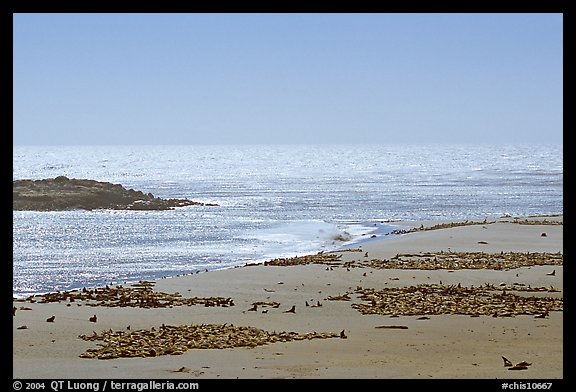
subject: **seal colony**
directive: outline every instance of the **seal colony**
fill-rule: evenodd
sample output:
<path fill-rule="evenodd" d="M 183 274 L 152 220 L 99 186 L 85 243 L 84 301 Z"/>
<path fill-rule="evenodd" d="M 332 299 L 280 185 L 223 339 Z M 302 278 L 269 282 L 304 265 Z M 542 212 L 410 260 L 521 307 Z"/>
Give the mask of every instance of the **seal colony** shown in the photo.
<path fill-rule="evenodd" d="M 15 300 L 18 302 L 36 302 L 40 303 L 61 302 L 67 302 L 71 303 L 83 300 L 86 306 L 122 307 L 159 308 L 182 306 L 204 305 L 206 307 L 218 306 L 222 307 L 235 306 L 234 302 L 232 298 L 215 297 L 184 297 L 179 293 L 168 293 L 153 291 L 154 282 L 150 281 L 140 281 L 137 283 L 132 284 L 133 288 L 128 288 L 121 285 L 114 287 L 107 286 L 104 288 L 86 289 L 43 294 L 30 296 L 24 299 Z"/>
<path fill-rule="evenodd" d="M 104 331 L 98 335 L 95 331 L 92 335 L 80 335 L 81 339 L 88 341 L 104 341 L 105 343 L 102 347 L 88 350 L 79 357 L 84 358 L 110 359 L 136 357 L 154 357 L 164 355 L 180 355 L 190 349 L 220 349 L 242 347 L 253 347 L 279 342 L 288 342 L 296 340 L 326 339 L 339 337 L 343 338 L 340 333 L 314 332 L 300 334 L 296 332 L 269 332 L 255 327 L 220 324 L 171 326 L 164 324 L 157 329 L 130 331 Z"/>
<path fill-rule="evenodd" d="M 486 225 L 500 222 L 505 223 L 513 223 L 527 225 L 563 225 L 563 221 L 543 219 L 526 219 L 515 218 L 511 221 L 507 220 L 489 221 L 486 219 L 482 221 L 473 221 L 467 220 L 460 222 L 446 222 L 440 223 L 430 226 L 426 226 L 422 224 L 418 227 L 413 227 L 409 229 L 402 229 L 394 230 L 386 234 L 405 234 L 423 231 L 428 231 L 474 225 Z"/>
<path fill-rule="evenodd" d="M 195 205 L 200 206 L 214 206 L 218 204 L 196 202 L 188 199 L 164 199 L 156 197 L 152 194 L 125 188 L 122 185 L 87 179 L 70 179 L 65 176 L 59 176 L 54 178 L 37 180 L 23 179 L 13 181 L 13 210 L 57 211 L 79 209 L 89 210 L 98 209 L 129 210 L 169 210 L 179 207 Z"/>
<path fill-rule="evenodd" d="M 442 251 L 438 252 L 427 252 L 416 254 L 400 254 L 388 259 L 372 259 L 367 261 L 359 260 L 347 262 L 341 262 L 341 255 L 334 253 L 319 253 L 314 255 L 300 256 L 288 258 L 279 258 L 263 263 L 267 266 L 285 266 L 315 264 L 324 264 L 332 267 L 336 266 L 350 268 L 403 269 L 433 270 L 442 269 L 452 270 L 461 269 L 488 269 L 501 270 L 540 265 L 563 265 L 563 255 L 560 251 L 555 253 L 543 252 L 502 252 L 498 253 L 476 252 L 461 252 Z"/>
<path fill-rule="evenodd" d="M 17 378 L 117 378 L 162 377 L 243 378 L 558 378 L 563 378 L 563 231 L 559 216 L 506 222 L 450 226 L 367 242 L 356 248 L 296 257 L 278 258 L 261 264 L 130 284 L 35 295 L 13 301 L 13 376 Z"/>
<path fill-rule="evenodd" d="M 490 285 L 485 285 L 481 287 L 464 287 L 460 285 L 422 284 L 421 285 L 396 288 L 385 288 L 380 290 L 359 287 L 353 292 L 359 295 L 360 299 L 370 303 L 354 304 L 350 305 L 363 314 L 375 314 L 397 316 L 401 315 L 406 316 L 434 315 L 447 314 L 478 316 L 482 315 L 496 317 L 513 317 L 519 315 L 547 315 L 552 311 L 563 311 L 563 298 L 526 296 L 517 295 Z"/>

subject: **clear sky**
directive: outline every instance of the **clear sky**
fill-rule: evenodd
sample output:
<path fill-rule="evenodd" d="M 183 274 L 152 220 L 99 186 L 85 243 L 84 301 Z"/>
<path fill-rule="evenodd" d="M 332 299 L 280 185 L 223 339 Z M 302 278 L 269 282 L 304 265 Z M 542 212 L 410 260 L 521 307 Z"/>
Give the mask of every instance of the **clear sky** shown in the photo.
<path fill-rule="evenodd" d="M 251 143 L 563 143 L 563 14 L 511 13 L 461 14 L 104 14 L 45 14 L 13 14 L 13 144 L 194 144 Z"/>

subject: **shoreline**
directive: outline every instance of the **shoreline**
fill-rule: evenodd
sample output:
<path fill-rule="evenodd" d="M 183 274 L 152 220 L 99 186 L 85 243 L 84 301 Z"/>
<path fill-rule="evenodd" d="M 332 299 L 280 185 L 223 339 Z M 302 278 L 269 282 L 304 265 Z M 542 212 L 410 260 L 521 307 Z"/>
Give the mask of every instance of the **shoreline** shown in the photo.
<path fill-rule="evenodd" d="M 169 279 L 177 277 L 199 274 L 227 269 L 232 269 L 244 266 L 247 264 L 263 264 L 275 257 L 262 257 L 248 261 L 243 264 L 234 264 L 222 266 L 209 265 L 205 265 L 191 272 L 183 273 L 176 273 L 172 275 L 154 276 L 158 274 L 153 273 L 149 276 L 136 277 L 129 279 L 120 279 L 112 281 L 103 281 L 99 283 L 77 284 L 76 286 L 58 290 L 58 289 L 34 292 L 13 292 L 13 299 L 21 299 L 36 295 L 43 295 L 55 292 L 78 290 L 84 288 L 92 289 L 108 285 L 129 284 L 136 283 L 141 280 L 154 280 Z M 290 256 L 295 256 L 311 255 L 318 251 L 332 251 L 348 247 L 352 247 L 368 241 L 378 240 L 385 237 L 371 239 L 371 238 L 363 238 L 365 234 L 359 235 L 352 235 L 343 229 L 340 233 L 334 235 L 336 237 L 331 239 L 332 243 L 328 245 L 328 240 L 314 251 L 298 251 L 289 253 Z M 348 225 L 361 227 L 370 234 L 374 231 L 372 224 L 379 222 L 389 228 L 395 226 L 382 221 L 375 220 L 373 221 L 352 221 L 345 223 Z M 336 238 L 340 236 L 351 236 L 352 240 L 340 240 Z M 380 234 L 384 227 L 380 226 L 374 230 Z M 279 255 L 276 257 L 288 257 L 288 254 L 284 255 Z M 398 226 L 399 229 L 405 226 Z M 336 244 L 341 241 L 341 244 Z"/>
<path fill-rule="evenodd" d="M 391 227 L 398 227 L 390 232 L 386 232 L 382 231 L 382 227 L 378 227 L 374 230 L 368 233 L 357 236 L 354 240 L 348 241 L 342 241 L 345 243 L 330 250 L 320 250 L 320 252 L 339 252 L 343 250 L 365 246 L 370 246 L 371 243 L 392 239 L 407 234 L 411 233 L 422 225 L 427 229 L 435 230 L 434 226 L 441 225 L 446 225 L 459 224 L 463 222 L 470 222 L 471 225 L 481 223 L 483 220 L 463 219 L 444 220 L 440 219 L 424 220 L 383 220 L 375 219 L 371 221 L 365 221 L 349 222 L 349 224 L 354 224 L 362 226 L 367 229 L 370 228 L 369 223 L 385 225 Z M 82 288 L 94 289 L 106 285 L 127 285 L 136 283 L 142 280 L 150 280 L 155 281 L 195 275 L 223 270 L 239 268 L 249 265 L 261 265 L 273 259 L 266 258 L 260 260 L 247 262 L 243 264 L 224 266 L 212 269 L 159 277 L 149 277 L 135 278 L 127 280 L 104 282 L 100 284 L 90 285 L 84 285 L 68 289 L 63 291 L 70 291 L 78 290 Z M 513 217 L 508 215 L 497 218 L 493 218 L 490 222 L 504 222 L 525 219 L 535 221 L 546 219 L 552 222 L 563 220 L 563 214 L 549 214 L 547 215 L 538 215 L 517 217 Z M 13 300 L 18 300 L 38 295 L 43 295 L 61 291 L 63 290 L 55 290 L 31 293 L 13 293 Z M 297 251 L 293 256 L 301 256 L 314 255 L 314 252 L 298 253 Z M 290 257 L 288 256 L 278 256 L 281 257 Z M 403 231 L 406 233 L 398 233 Z"/>
<path fill-rule="evenodd" d="M 453 314 L 429 314 L 426 319 L 405 315 L 362 314 L 350 305 L 364 303 L 354 288 L 395 289 L 431 284 L 472 286 L 521 284 L 535 288 L 552 286 L 558 291 L 542 293 L 513 291 L 517 296 L 563 298 L 563 265 L 528 266 L 504 270 L 472 269 L 438 270 L 373 268 L 362 264 L 371 259 L 388 259 L 400 254 L 423 252 L 535 252 L 554 253 L 563 251 L 563 226 L 555 224 L 523 224 L 500 221 L 492 224 L 479 224 L 410 233 L 383 239 L 372 239 L 354 247 L 361 248 L 362 252 L 339 250 L 325 253 L 339 254 L 341 263 L 356 263 L 362 267 L 347 267 L 343 265 L 313 264 L 280 267 L 260 265 L 235 267 L 204 273 L 154 280 L 154 292 L 179 293 L 182 299 L 217 297 L 234 299 L 234 306 L 173 305 L 160 308 L 93 306 L 86 300 L 45 303 L 12 301 L 17 310 L 13 320 L 13 378 L 195 378 L 374 378 L 378 379 L 435 378 L 524 378 L 563 379 L 563 311 L 553 311 L 541 318 L 529 314 L 500 317 Z M 103 341 L 85 341 L 78 337 L 111 329 L 125 332 L 158 328 L 163 324 L 170 326 L 205 324 L 248 326 L 270 332 L 321 333 L 336 333 L 334 338 L 278 341 L 252 347 L 192 349 L 176 354 L 102 360 L 79 357 Z M 502 355 L 514 362 L 526 361 L 532 364 L 525 369 L 511 371 L 502 364 Z M 563 215 L 556 216 L 521 218 L 531 220 L 563 221 Z M 329 300 L 349 292 L 349 300 Z M 409 226 L 414 227 L 427 222 L 410 222 Z M 250 310 L 256 302 L 261 303 L 254 312 Z M 97 314 L 97 322 L 88 321 Z M 55 315 L 53 323 L 45 321 Z M 295 313 L 287 312 L 294 305 Z"/>

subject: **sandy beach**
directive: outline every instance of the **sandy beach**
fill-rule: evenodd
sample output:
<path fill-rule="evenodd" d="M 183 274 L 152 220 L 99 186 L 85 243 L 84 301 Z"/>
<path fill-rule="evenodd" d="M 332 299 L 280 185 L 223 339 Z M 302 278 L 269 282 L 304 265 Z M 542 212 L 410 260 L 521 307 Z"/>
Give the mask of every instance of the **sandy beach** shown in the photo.
<path fill-rule="evenodd" d="M 43 303 L 41 296 L 32 301 L 13 301 L 13 378 L 40 379 L 163 379 L 170 378 L 203 379 L 334 378 L 375 379 L 560 379 L 564 378 L 563 349 L 563 310 L 520 314 L 522 297 L 563 299 L 563 263 L 521 266 L 502 264 L 502 269 L 458 268 L 467 257 L 477 262 L 484 257 L 511 254 L 510 259 L 518 260 L 521 254 L 543 254 L 549 261 L 563 251 L 563 231 L 562 216 L 514 219 L 510 218 L 374 238 L 346 251 L 317 256 L 326 262 L 284 266 L 257 265 L 157 280 L 152 287 L 154 292 L 177 294 L 172 304 L 164 307 L 146 306 L 96 306 L 96 301 L 80 300 Z M 269 344 L 233 347 L 236 329 L 230 329 L 218 348 L 202 348 L 205 339 L 186 338 L 189 345 L 165 356 L 161 350 L 147 351 L 140 357 L 98 358 L 107 342 L 80 338 L 112 332 L 135 345 L 129 336 L 146 331 L 166 332 L 162 346 L 169 346 L 175 338 L 167 333 L 177 326 L 218 325 L 215 329 L 251 327 L 268 332 Z M 406 314 L 408 308 L 384 308 L 381 304 L 390 289 L 401 298 L 418 296 L 420 303 L 428 304 L 423 288 L 440 291 L 441 299 L 428 313 Z M 489 305 L 466 305 L 462 296 L 451 297 L 458 289 L 480 290 L 476 300 L 490 299 L 497 302 Z M 230 298 L 226 306 L 184 303 L 180 298 Z M 421 269 L 433 259 L 451 261 L 458 256 L 458 262 L 442 269 Z M 387 260 L 412 260 L 419 268 L 385 268 Z M 441 222 L 401 222 L 407 227 L 432 228 Z M 516 305 L 503 309 L 505 295 L 518 297 Z M 542 309 L 550 306 L 534 300 L 525 306 Z M 281 332 L 295 332 L 300 337 L 290 340 Z M 374 310 L 374 314 L 361 314 L 360 309 Z M 382 296 L 361 298 L 362 293 Z M 391 305 L 401 303 L 402 299 L 394 299 Z M 507 367 L 503 357 L 512 363 Z M 527 365 L 514 367 L 524 361 Z"/>

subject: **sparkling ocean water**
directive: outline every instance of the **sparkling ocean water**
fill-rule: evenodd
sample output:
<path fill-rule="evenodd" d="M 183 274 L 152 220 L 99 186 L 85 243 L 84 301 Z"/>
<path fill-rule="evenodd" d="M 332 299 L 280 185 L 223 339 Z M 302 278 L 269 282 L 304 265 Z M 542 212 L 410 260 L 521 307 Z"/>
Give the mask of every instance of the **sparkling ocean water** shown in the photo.
<path fill-rule="evenodd" d="M 399 220 L 476 219 L 563 213 L 563 172 L 562 145 L 516 145 L 500 146 L 480 145 L 250 145 L 182 146 L 13 146 L 13 179 L 43 179 L 61 175 L 112 182 L 164 198 L 186 198 L 220 205 L 183 207 L 170 211 L 110 211 L 106 210 L 47 212 L 13 211 L 13 294 L 17 296 L 183 274 L 226 268 L 283 257 L 314 253 L 365 240 L 375 234 L 381 236 L 397 228 L 407 228 L 394 223 Z"/>

